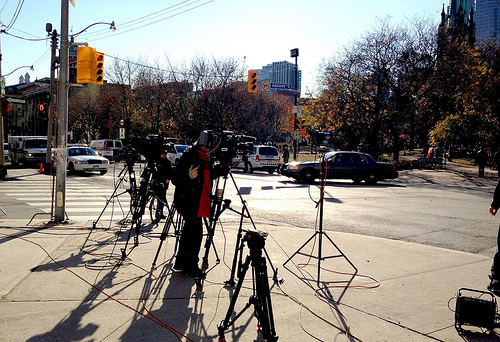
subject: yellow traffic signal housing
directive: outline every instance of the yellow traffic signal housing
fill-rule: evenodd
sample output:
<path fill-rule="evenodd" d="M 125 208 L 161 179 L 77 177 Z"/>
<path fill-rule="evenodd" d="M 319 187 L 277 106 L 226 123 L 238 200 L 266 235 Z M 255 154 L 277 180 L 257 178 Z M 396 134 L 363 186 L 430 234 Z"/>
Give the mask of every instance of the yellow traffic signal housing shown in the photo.
<path fill-rule="evenodd" d="M 102 85 L 103 83 L 103 70 L 104 58 L 104 54 L 100 52 L 95 52 L 95 84 L 99 84 Z"/>
<path fill-rule="evenodd" d="M 305 119 L 301 119 L 300 134 L 304 137 L 306 133 L 306 121 Z"/>
<path fill-rule="evenodd" d="M 91 84 L 95 83 L 95 49 L 87 46 L 78 46 L 77 49 L 77 83 L 81 84 L 86 83 L 91 83 Z"/>
<path fill-rule="evenodd" d="M 254 70 L 249 70 L 248 73 L 248 92 L 255 93 L 257 92 L 257 72 Z"/>

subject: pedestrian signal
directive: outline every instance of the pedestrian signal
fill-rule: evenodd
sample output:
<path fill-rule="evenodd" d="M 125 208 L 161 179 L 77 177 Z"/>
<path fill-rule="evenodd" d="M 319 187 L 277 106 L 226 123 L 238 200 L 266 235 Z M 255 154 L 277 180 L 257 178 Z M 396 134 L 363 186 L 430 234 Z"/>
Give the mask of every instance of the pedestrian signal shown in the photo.
<path fill-rule="evenodd" d="M 48 104 L 39 104 L 38 103 L 36 112 L 37 114 L 37 118 L 42 119 L 47 119 L 48 117 L 48 106 L 49 108 Z"/>

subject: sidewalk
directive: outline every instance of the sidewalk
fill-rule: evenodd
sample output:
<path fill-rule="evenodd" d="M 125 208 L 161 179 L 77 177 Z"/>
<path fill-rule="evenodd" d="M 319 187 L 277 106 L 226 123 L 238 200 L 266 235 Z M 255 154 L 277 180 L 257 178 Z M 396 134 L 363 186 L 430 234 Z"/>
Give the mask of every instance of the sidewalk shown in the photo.
<path fill-rule="evenodd" d="M 92 221 L 56 226 L 42 226 L 43 217 L 27 228 L 25 220 L 5 219 L 0 215 L 0 328 L 2 341 L 218 341 L 218 324 L 225 319 L 235 288 L 223 285 L 230 278 L 239 220 L 231 215 L 222 218 L 213 241 L 221 263 L 217 264 L 214 249 L 209 252 L 209 269 L 202 291 L 197 291 L 194 280 L 172 272 L 175 238 L 168 237 L 159 250 L 159 236 L 164 226 L 154 228 L 146 224 L 138 246 L 131 251 L 133 239 L 128 243 L 127 262 L 117 267 L 129 230 L 128 226 L 122 233 L 116 223 L 101 222 L 92 231 Z M 276 333 L 282 341 L 499 341 L 500 330 L 491 335 L 470 334 L 460 337 L 454 326 L 455 297 L 460 287 L 486 291 L 491 257 L 398 241 L 352 234 L 332 232 L 322 235 L 322 260 L 318 278 L 319 234 L 300 250 L 306 255 L 297 254 L 283 267 L 284 263 L 315 234 L 314 230 L 270 225 L 256 221 L 257 229 L 268 232 L 265 248 L 283 283 L 279 286 L 270 279 L 272 308 Z M 256 329 L 257 321 L 250 306 L 225 334 L 227 341 L 264 341 Z M 239 312 L 249 302 L 252 291 L 251 273 L 249 269 L 236 303 L 235 311 Z M 450 171 L 477 178 L 477 169 L 448 162 L 446 168 Z M 498 172 L 486 169 L 486 178 L 477 180 L 493 186 Z M 159 256 L 154 269 L 152 263 L 158 250 Z M 267 264 L 268 277 L 272 277 L 272 267 Z M 438 172 L 434 176 L 437 180 L 444 173 Z M 246 246 L 243 255 L 249 253 Z M 243 228 L 252 228 L 247 223 Z"/>
<path fill-rule="evenodd" d="M 0 329 L 4 341 L 180 341 L 170 329 L 181 332 L 194 341 L 217 341 L 217 327 L 226 315 L 234 288 L 224 286 L 224 282 L 230 279 L 232 259 L 239 221 L 224 222 L 223 234 L 215 234 L 215 244 L 222 263 L 216 265 L 214 250 L 209 251 L 210 268 L 202 291 L 197 291 L 193 279 L 171 272 L 174 238 L 167 238 L 161 249 L 155 270 L 151 265 L 158 249 L 160 228 L 153 229 L 148 237 L 140 236 L 140 245 L 129 254 L 131 264 L 114 267 L 128 231 L 119 235 L 116 224 L 109 229 L 93 229 L 83 253 L 80 249 L 90 232 L 91 222 L 71 224 L 63 227 L 35 228 L 22 227 L 19 222 L 1 221 L 0 276 Z M 345 257 L 341 256 L 335 246 L 323 235 L 322 256 L 338 256 L 322 261 L 318 285 L 317 260 L 298 254 L 283 268 L 282 264 L 314 234 L 312 230 L 273 226 L 257 223 L 258 229 L 267 231 L 266 249 L 279 276 L 285 280 L 280 289 L 273 285 L 271 295 L 276 333 L 281 341 L 345 340 L 344 330 L 350 329 L 349 341 L 463 341 L 454 327 L 453 299 L 460 287 L 485 290 L 491 259 L 487 257 L 403 242 L 343 233 L 327 233 Z M 252 316 L 252 308 L 244 313 L 226 333 L 227 341 L 262 341 L 256 330 L 257 319 Z M 250 299 L 252 282 L 249 271 L 235 306 L 238 312 Z M 318 256 L 318 240 L 313 240 L 301 250 L 307 255 Z M 495 336 L 476 336 L 482 341 L 499 339 Z M 299 268 L 298 264 L 308 262 L 309 266 Z M 354 277 L 354 269 L 347 260 L 359 270 Z M 121 241 L 115 246 L 115 237 Z"/>

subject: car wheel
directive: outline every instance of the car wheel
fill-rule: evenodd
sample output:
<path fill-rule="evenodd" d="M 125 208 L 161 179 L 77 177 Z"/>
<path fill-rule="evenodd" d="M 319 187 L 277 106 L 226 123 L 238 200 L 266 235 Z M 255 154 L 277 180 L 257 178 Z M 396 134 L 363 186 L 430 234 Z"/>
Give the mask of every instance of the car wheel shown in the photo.
<path fill-rule="evenodd" d="M 317 176 L 315 170 L 310 168 L 309 168 L 302 170 L 300 173 L 300 178 L 302 181 L 309 182 L 313 182 L 316 178 Z"/>
<path fill-rule="evenodd" d="M 73 163 L 69 163 L 68 166 L 68 173 L 71 174 L 75 174 L 76 172 L 74 166 L 74 164 Z"/>
<path fill-rule="evenodd" d="M 268 173 L 271 174 L 273 174 L 275 170 L 276 169 L 268 169 Z"/>
<path fill-rule="evenodd" d="M 368 184 L 372 184 L 370 185 L 376 184 L 378 180 L 377 179 L 375 175 L 374 174 L 370 174 L 365 180 L 365 182 Z"/>
<path fill-rule="evenodd" d="M 100 170 L 100 174 L 102 175 L 106 174 L 108 170 Z"/>

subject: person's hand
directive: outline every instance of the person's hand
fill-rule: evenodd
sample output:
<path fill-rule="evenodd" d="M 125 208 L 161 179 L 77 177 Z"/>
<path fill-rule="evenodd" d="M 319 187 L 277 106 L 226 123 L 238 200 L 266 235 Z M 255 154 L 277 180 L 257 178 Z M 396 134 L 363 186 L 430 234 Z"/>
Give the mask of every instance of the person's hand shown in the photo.
<path fill-rule="evenodd" d="M 196 166 L 190 166 L 189 173 L 189 177 L 192 179 L 196 178 L 198 175 L 198 166 L 194 167 Z"/>
<path fill-rule="evenodd" d="M 492 208 L 491 206 L 489 209 L 490 214 L 494 216 L 496 215 L 497 211 L 497 209 Z"/>

